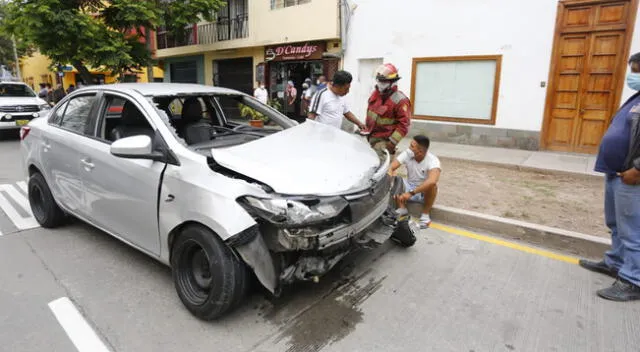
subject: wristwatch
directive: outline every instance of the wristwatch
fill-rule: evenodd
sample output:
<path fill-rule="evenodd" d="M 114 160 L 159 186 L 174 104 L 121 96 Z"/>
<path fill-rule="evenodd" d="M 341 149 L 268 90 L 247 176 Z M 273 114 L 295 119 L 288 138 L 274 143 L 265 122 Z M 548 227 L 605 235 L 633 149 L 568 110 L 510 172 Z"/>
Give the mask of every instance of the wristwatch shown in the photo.
<path fill-rule="evenodd" d="M 416 194 L 414 190 L 412 190 L 409 192 L 411 196 L 414 196 Z"/>

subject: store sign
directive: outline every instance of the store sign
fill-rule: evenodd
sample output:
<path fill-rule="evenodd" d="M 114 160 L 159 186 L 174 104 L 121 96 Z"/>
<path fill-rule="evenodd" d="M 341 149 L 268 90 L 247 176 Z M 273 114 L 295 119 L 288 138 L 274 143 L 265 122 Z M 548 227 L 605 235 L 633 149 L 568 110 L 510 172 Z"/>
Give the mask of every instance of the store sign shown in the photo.
<path fill-rule="evenodd" d="M 293 44 L 289 44 L 271 47 L 267 47 L 265 53 L 265 61 L 279 61 L 302 60 L 314 60 L 321 59 L 323 54 L 326 50 L 326 42 L 311 42 L 313 43 Z"/>

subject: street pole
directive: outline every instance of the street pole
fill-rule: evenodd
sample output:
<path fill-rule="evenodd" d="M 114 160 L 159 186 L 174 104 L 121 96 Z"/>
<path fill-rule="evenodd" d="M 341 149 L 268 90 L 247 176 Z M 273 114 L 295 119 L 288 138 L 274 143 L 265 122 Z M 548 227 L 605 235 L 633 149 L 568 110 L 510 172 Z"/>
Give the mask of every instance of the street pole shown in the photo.
<path fill-rule="evenodd" d="M 19 81 L 22 81 L 20 67 L 19 68 L 19 63 L 15 38 L 14 34 L 13 36 L 12 34 L 13 51 L 14 53 L 15 65 L 17 76 Z"/>

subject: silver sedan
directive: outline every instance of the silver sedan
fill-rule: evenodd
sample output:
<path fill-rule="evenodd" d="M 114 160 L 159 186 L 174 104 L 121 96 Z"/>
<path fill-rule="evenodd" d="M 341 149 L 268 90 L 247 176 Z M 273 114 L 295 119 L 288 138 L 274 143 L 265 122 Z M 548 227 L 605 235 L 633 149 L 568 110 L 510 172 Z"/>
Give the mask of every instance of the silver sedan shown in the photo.
<path fill-rule="evenodd" d="M 83 220 L 171 267 L 178 296 L 192 314 L 206 320 L 220 317 L 241 303 L 248 289 L 251 271 L 271 294 L 279 294 L 283 286 L 298 280 L 317 280 L 355 248 L 378 246 L 390 238 L 405 246 L 413 245 L 415 238 L 404 223 L 395 218 L 390 200 L 389 155 L 382 161 L 366 143 L 354 135 L 310 120 L 299 124 L 252 97 L 237 91 L 201 85 L 163 83 L 90 86 L 77 90 L 59 102 L 47 117 L 35 119 L 21 130 L 21 151 L 28 182 L 29 199 L 34 216 L 42 226 L 48 228 L 62 225 L 70 215 Z"/>

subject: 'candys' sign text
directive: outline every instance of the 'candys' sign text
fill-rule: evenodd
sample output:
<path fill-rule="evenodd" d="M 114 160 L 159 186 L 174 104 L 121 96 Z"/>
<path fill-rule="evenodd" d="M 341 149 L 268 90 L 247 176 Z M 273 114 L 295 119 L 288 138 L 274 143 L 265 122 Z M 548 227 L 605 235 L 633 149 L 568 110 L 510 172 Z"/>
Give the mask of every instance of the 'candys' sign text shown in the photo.
<path fill-rule="evenodd" d="M 268 61 L 303 60 L 313 60 L 322 58 L 322 54 L 326 48 L 326 44 L 322 41 L 317 43 L 289 44 L 271 47 L 267 47 L 265 53 L 265 60 Z"/>

